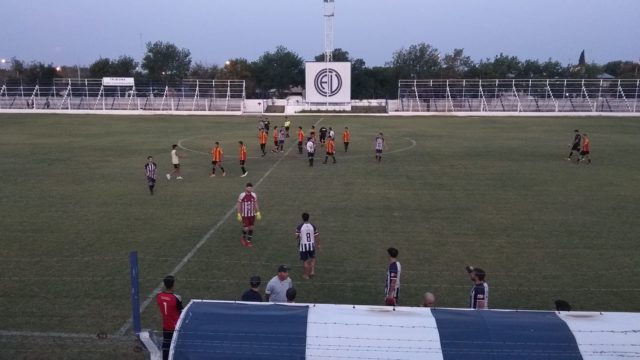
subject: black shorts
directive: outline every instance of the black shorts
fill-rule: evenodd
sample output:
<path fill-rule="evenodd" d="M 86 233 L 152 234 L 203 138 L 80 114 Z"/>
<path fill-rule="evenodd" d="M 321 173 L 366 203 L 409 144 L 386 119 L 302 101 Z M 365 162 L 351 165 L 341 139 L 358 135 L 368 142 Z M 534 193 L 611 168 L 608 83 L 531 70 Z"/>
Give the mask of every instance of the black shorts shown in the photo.
<path fill-rule="evenodd" d="M 580 152 L 580 146 L 578 145 L 574 145 L 571 150 L 574 151 Z"/>
<path fill-rule="evenodd" d="M 244 166 L 245 164 L 245 160 L 240 160 L 239 162 L 241 166 Z"/>
<path fill-rule="evenodd" d="M 314 259 L 315 257 L 315 250 L 311 250 L 309 251 L 300 251 L 300 260 L 305 261 L 306 261 L 310 259 Z"/>
<path fill-rule="evenodd" d="M 303 142 L 302 141 L 298 141 L 298 146 L 302 146 L 303 144 Z"/>
<path fill-rule="evenodd" d="M 311 152 L 308 152 L 308 156 L 309 158 L 313 158 L 315 153 Z"/>
<path fill-rule="evenodd" d="M 326 152 L 326 155 L 329 156 L 334 156 L 334 153 L 332 152 Z"/>
<path fill-rule="evenodd" d="M 322 132 L 319 137 L 320 141 L 325 141 L 326 137 L 326 134 L 323 135 Z"/>
<path fill-rule="evenodd" d="M 383 150 L 381 149 L 376 149 L 376 154 L 382 154 Z"/>
<path fill-rule="evenodd" d="M 180 168 L 180 164 L 173 164 L 174 169 L 179 169 Z"/>
<path fill-rule="evenodd" d="M 148 185 L 154 185 L 156 183 L 156 179 L 152 177 L 147 176 L 147 179 Z"/>
<path fill-rule="evenodd" d="M 212 165 L 216 166 L 218 163 L 218 161 L 212 161 Z"/>
<path fill-rule="evenodd" d="M 580 152 L 580 155 L 588 155 L 591 153 L 588 151 L 584 151 L 584 150 Z"/>

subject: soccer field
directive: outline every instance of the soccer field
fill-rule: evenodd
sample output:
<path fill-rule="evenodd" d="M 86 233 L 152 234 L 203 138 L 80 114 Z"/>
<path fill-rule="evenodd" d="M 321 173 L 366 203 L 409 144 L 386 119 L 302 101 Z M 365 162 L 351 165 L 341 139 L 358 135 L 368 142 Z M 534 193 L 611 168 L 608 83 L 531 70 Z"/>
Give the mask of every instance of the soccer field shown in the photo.
<path fill-rule="evenodd" d="M 112 358 L 114 350 L 122 358 L 143 358 L 145 354 L 133 352 L 133 343 L 118 337 L 131 313 L 128 255 L 133 249 L 139 251 L 141 302 L 149 298 L 165 276 L 178 267 L 176 290 L 185 299 L 238 300 L 251 275 L 261 275 L 264 286 L 280 264 L 292 265 L 291 275 L 301 303 L 382 304 L 388 247 L 398 247 L 402 271 L 400 305 L 417 306 L 424 291 L 434 292 L 439 307 L 466 307 L 471 283 L 463 267 L 473 265 L 485 269 L 491 289 L 490 308 L 551 309 L 556 298 L 568 301 L 576 310 L 607 311 L 640 311 L 640 241 L 640 164 L 640 118 L 490 118 L 310 116 L 292 117 L 292 130 L 283 153 L 259 157 L 256 117 L 0 115 L 1 193 L 0 207 L 2 290 L 0 296 L 5 311 L 0 329 L 0 358 L 41 358 L 47 354 L 63 354 L 69 358 Z M 307 167 L 306 156 L 298 154 L 294 138 L 298 125 L 307 132 L 311 125 L 333 127 L 338 136 L 347 125 L 353 134 L 348 154 L 337 136 L 337 164 L 322 164 L 324 149 L 317 150 L 315 167 Z M 304 210 L 321 232 L 317 276 L 312 280 L 303 280 L 294 232 Z M 241 233 L 233 208 L 247 180 L 254 184 L 264 219 L 256 224 L 253 249 L 242 248 L 239 241 Z M 575 164 L 566 160 L 574 128 L 590 134 L 593 165 Z M 210 150 L 215 140 L 224 146 L 226 177 L 210 178 Z M 169 152 L 173 143 L 181 146 L 184 181 L 165 180 L 171 166 Z M 149 154 L 154 156 L 160 170 L 154 197 L 148 194 L 143 167 Z M 161 321 L 153 301 L 142 312 L 143 327 L 160 331 Z M 374 161 L 373 138 L 383 131 L 388 147 L 380 165 Z M 247 178 L 240 178 L 237 140 L 248 144 Z M 55 340 L 27 332 L 77 334 Z M 95 340 L 82 335 L 108 333 L 108 340 Z M 271 117 L 272 125 L 282 125 L 283 118 Z"/>

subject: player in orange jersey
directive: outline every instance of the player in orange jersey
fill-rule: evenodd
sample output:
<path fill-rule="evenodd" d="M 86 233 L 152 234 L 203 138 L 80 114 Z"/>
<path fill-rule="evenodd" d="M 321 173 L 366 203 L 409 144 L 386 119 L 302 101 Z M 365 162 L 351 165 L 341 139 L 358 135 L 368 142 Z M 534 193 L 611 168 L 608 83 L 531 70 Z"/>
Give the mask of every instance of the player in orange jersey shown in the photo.
<path fill-rule="evenodd" d="M 210 177 L 215 177 L 216 167 L 219 166 L 222 171 L 222 176 L 226 176 L 226 173 L 223 166 L 222 165 L 223 155 L 223 151 L 219 143 L 220 142 L 215 142 L 215 146 L 214 147 L 211 151 L 213 168 Z"/>
<path fill-rule="evenodd" d="M 297 133 L 297 137 L 298 143 L 297 142 L 299 154 L 302 154 L 303 152 L 303 143 L 305 136 L 304 132 L 303 131 L 302 126 L 299 126 L 298 129 Z"/>
<path fill-rule="evenodd" d="M 259 141 L 261 152 L 262 152 L 262 156 L 265 156 L 266 154 L 266 145 L 268 136 L 266 131 L 265 131 L 264 128 L 260 129 L 258 139 L 259 137 Z"/>
<path fill-rule="evenodd" d="M 345 129 L 342 136 L 344 145 L 344 151 L 347 153 L 350 140 L 350 132 L 347 126 Z"/>
<path fill-rule="evenodd" d="M 326 155 L 323 164 L 326 164 L 329 157 L 330 156 L 332 157 L 334 165 L 336 163 L 335 152 L 335 143 L 333 138 L 329 136 L 326 142 Z"/>
<path fill-rule="evenodd" d="M 279 141 L 279 135 L 278 126 L 274 126 L 273 131 L 274 129 L 273 135 L 273 139 L 274 147 L 272 150 L 272 152 L 278 152 L 279 144 L 278 139 Z"/>
<path fill-rule="evenodd" d="M 239 141 L 239 160 L 242 172 L 241 178 L 242 177 L 246 177 L 248 174 L 244 166 L 247 158 L 247 152 L 246 147 L 243 143 L 243 141 Z"/>
<path fill-rule="evenodd" d="M 578 161 L 578 163 L 582 161 L 587 160 L 587 164 L 591 164 L 590 153 L 590 139 L 589 139 L 587 134 L 583 132 L 582 139 L 582 149 L 580 153 L 580 157 Z"/>

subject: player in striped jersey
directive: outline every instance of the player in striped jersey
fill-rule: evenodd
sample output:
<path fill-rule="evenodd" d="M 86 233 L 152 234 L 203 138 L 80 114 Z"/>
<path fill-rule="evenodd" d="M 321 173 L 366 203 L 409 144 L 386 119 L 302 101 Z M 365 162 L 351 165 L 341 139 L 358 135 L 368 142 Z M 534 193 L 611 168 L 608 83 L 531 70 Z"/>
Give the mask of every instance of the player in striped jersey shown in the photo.
<path fill-rule="evenodd" d="M 147 162 L 144 167 L 145 167 L 145 172 L 149 189 L 151 195 L 153 195 L 157 176 L 157 165 L 153 160 L 152 156 L 148 156 L 147 158 Z"/>
<path fill-rule="evenodd" d="M 376 136 L 374 143 L 375 150 L 376 156 L 376 160 L 381 163 L 382 157 L 382 153 L 383 151 L 386 147 L 384 138 L 382 132 L 380 132 L 378 136 Z"/>
<path fill-rule="evenodd" d="M 317 227 L 309 222 L 310 215 L 306 212 L 301 215 L 304 222 L 298 225 L 296 231 L 296 238 L 298 241 L 298 245 L 300 258 L 303 262 L 304 269 L 303 278 L 309 279 L 315 276 L 315 268 L 316 264 L 315 251 L 317 247 L 319 250 L 319 235 Z"/>
<path fill-rule="evenodd" d="M 470 308 L 477 309 L 488 309 L 489 293 L 489 287 L 485 280 L 486 275 L 485 271 L 479 268 L 475 268 L 471 266 L 467 266 L 466 269 L 470 276 L 471 281 L 473 281 L 474 285 L 471 291 L 470 296 Z"/>
<path fill-rule="evenodd" d="M 242 173 L 241 177 L 246 177 L 248 174 L 244 166 L 247 158 L 247 152 L 246 147 L 243 143 L 243 141 L 239 141 L 239 162 L 241 167 Z"/>
<path fill-rule="evenodd" d="M 396 248 L 388 248 L 387 252 L 389 256 L 389 263 L 385 287 L 385 297 L 386 295 L 385 304 L 388 305 L 394 305 L 398 304 L 399 296 L 400 285 L 401 265 L 397 258 L 399 253 Z"/>
<path fill-rule="evenodd" d="M 226 173 L 223 166 L 222 165 L 223 155 L 223 151 L 219 143 L 220 142 L 215 142 L 215 147 L 211 150 L 212 160 L 212 172 L 210 176 L 211 177 L 215 177 L 216 167 L 219 166 L 222 171 L 222 176 L 226 176 Z"/>
<path fill-rule="evenodd" d="M 257 196 L 253 191 L 253 187 L 251 183 L 247 183 L 246 186 L 245 191 L 239 195 L 237 205 L 237 219 L 243 224 L 243 229 L 241 243 L 244 247 L 252 247 L 253 227 L 256 219 L 260 221 L 261 217 Z"/>
<path fill-rule="evenodd" d="M 334 164 L 336 163 L 335 152 L 335 144 L 334 140 L 330 135 L 327 140 L 326 146 L 326 155 L 323 164 L 327 164 L 327 163 L 329 156 L 331 156 Z"/>
<path fill-rule="evenodd" d="M 315 151 L 315 143 L 313 138 L 309 137 L 307 140 L 306 147 L 308 157 L 309 165 L 309 166 L 313 166 Z"/>

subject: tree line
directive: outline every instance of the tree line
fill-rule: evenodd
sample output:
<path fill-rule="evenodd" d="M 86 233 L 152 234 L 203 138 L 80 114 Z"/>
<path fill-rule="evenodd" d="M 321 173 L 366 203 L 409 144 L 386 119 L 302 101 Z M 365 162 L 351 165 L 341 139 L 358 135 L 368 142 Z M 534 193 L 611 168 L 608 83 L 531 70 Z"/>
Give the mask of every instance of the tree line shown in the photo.
<path fill-rule="evenodd" d="M 57 66 L 36 62 L 27 63 L 15 57 L 4 63 L 9 66 L 0 67 L 0 81 L 21 81 L 27 84 L 49 83 L 55 78 L 135 77 L 138 84 L 153 83 L 156 87 L 160 84 L 177 84 L 184 79 L 232 79 L 245 80 L 248 98 L 267 98 L 289 94 L 292 87 L 304 86 L 304 59 L 296 53 L 280 45 L 273 51 L 267 51 L 253 62 L 243 58 L 230 59 L 220 66 L 193 62 L 189 50 L 168 42 L 147 42 L 145 54 L 140 63 L 126 54 L 115 59 L 100 58 L 87 67 L 71 66 Z M 455 49 L 451 52 L 442 54 L 430 44 L 420 43 L 396 51 L 384 66 L 367 66 L 363 59 L 352 57 L 348 51 L 338 48 L 333 51 L 333 61 L 350 61 L 352 65 L 352 99 L 393 98 L 397 96 L 398 79 L 502 79 L 509 78 L 524 79 L 555 78 L 595 78 L 600 75 L 607 74 L 616 78 L 637 78 L 640 64 L 632 61 L 615 60 L 602 64 L 586 62 L 584 50 L 580 55 L 576 64 L 562 64 L 558 61 L 550 59 L 543 61 L 518 58 L 501 53 L 493 58 L 487 58 L 476 62 L 464 53 L 464 49 Z M 313 60 L 322 62 L 325 54 L 318 54 Z"/>

